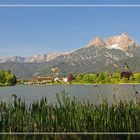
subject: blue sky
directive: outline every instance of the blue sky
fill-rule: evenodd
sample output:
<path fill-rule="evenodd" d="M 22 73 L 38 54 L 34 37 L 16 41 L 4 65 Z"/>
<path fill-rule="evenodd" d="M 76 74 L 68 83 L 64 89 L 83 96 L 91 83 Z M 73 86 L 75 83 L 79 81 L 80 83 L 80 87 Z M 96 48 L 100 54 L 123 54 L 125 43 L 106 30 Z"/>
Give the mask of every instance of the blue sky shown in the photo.
<path fill-rule="evenodd" d="M 105 7 L 99 8 L 95 7 L 89 8 L 90 7 L 79 8 L 69 7 L 58 8 L 54 7 L 50 8 L 43 8 L 39 7 L 33 8 L 26 7 L 22 8 L 18 7 L 14 8 L 4 8 L 0 7 L 0 58 L 10 56 L 17 55 L 24 56 L 28 56 L 45 53 L 56 51 L 72 51 L 85 46 L 90 40 L 96 36 L 105 37 L 116 35 L 126 32 L 134 39 L 140 44 L 140 33 L 139 29 L 140 23 L 140 7 L 136 8 L 110 8 Z M 123 0 L 119 0 L 115 3 L 111 0 L 103 1 L 94 1 L 86 0 L 88 1 L 78 0 L 74 0 L 68 1 L 60 0 L 59 3 L 55 0 L 42 1 L 40 0 L 33 1 L 29 0 L 25 0 L 24 4 L 95 4 L 126 4 Z M 23 4 L 23 1 L 22 3 L 16 0 L 9 0 L 5 1 L 0 0 L 0 4 Z M 127 0 L 127 4 L 137 4 L 139 2 L 135 0 L 131 1 Z"/>
<path fill-rule="evenodd" d="M 140 2 L 139 0 L 0 0 L 0 3 L 3 4 L 139 4 Z"/>

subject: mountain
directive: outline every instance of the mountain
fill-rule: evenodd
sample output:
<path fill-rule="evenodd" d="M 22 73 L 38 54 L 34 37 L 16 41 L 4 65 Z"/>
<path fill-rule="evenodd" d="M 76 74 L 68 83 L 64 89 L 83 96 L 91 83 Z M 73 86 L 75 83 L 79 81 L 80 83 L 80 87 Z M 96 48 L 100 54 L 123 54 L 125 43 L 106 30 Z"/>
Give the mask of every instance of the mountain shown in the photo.
<path fill-rule="evenodd" d="M 59 55 L 55 57 L 50 57 L 48 58 L 49 55 L 45 56 L 41 55 L 37 57 L 32 57 L 35 59 L 24 58 L 24 59 L 19 57 L 15 59 L 14 58 L 9 61 L 5 63 L 1 63 L 0 66 L 1 69 L 10 69 L 20 78 L 30 78 L 34 75 L 54 75 L 56 74 L 53 70 L 57 69 L 57 75 L 65 75 L 68 73 L 79 73 L 94 72 L 98 73 L 103 71 L 106 70 L 110 72 L 118 71 L 122 71 L 124 68 L 124 63 L 128 64 L 132 72 L 139 71 L 140 71 L 140 55 L 139 57 L 140 51 L 140 46 L 131 38 L 125 33 L 120 34 L 122 35 L 117 35 L 107 38 L 103 39 L 99 37 L 96 37 L 91 40 L 86 46 L 70 53 L 64 54 Z"/>
<path fill-rule="evenodd" d="M 123 61 L 127 61 L 127 59 L 134 58 L 134 57 L 138 58 L 140 53 L 140 46 L 132 39 L 125 33 L 122 34 L 117 36 L 110 37 L 106 39 L 102 39 L 99 37 L 94 38 L 94 39 L 83 48 L 77 50 L 67 55 L 62 56 L 58 57 L 52 61 L 51 60 L 51 64 L 53 64 L 57 65 L 62 62 L 65 63 L 71 67 L 73 67 L 72 70 L 73 71 L 77 72 L 77 68 L 80 72 L 94 71 L 96 72 L 105 70 L 106 68 L 108 71 L 112 71 L 118 68 L 118 70 L 122 68 L 123 68 L 123 66 L 119 67 L 120 63 L 122 63 L 122 65 L 124 65 Z"/>
<path fill-rule="evenodd" d="M 132 39 L 125 33 L 120 34 L 122 35 L 114 36 L 110 37 L 103 40 L 99 37 L 94 38 L 87 46 L 88 47 L 94 47 L 92 46 L 97 47 L 105 47 L 109 49 L 119 49 L 123 51 L 126 51 L 130 48 L 128 47 L 133 47 L 133 48 L 138 46 L 133 39 Z"/>
<path fill-rule="evenodd" d="M 0 58 L 0 63 L 12 62 L 25 63 L 36 63 L 47 62 L 52 60 L 59 56 L 67 54 L 67 52 L 51 52 L 53 53 L 41 54 L 34 56 L 27 57 L 15 56 L 5 58 L 1 59 Z"/>

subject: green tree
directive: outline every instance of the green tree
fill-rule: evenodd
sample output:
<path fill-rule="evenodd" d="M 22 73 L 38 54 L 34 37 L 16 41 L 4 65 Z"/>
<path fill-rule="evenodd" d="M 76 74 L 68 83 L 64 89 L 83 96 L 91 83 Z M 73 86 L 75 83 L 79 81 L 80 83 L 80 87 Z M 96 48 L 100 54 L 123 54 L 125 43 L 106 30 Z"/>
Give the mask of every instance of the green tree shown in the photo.
<path fill-rule="evenodd" d="M 109 77 L 109 75 L 108 71 L 106 71 L 105 70 L 104 75 L 105 78 Z"/>
<path fill-rule="evenodd" d="M 0 70 L 0 83 L 3 84 L 6 82 L 5 75 L 3 70 Z"/>
<path fill-rule="evenodd" d="M 3 85 L 15 85 L 17 81 L 16 76 L 13 74 L 12 74 L 10 70 L 7 70 L 3 71 L 5 70 L 0 70 L 0 84 Z"/>
<path fill-rule="evenodd" d="M 136 81 L 136 82 L 140 82 L 140 73 L 136 73 L 135 75 L 134 73 L 134 77 Z"/>
<path fill-rule="evenodd" d="M 118 72 L 116 72 L 112 74 L 111 78 L 116 79 L 120 79 L 120 73 Z"/>
<path fill-rule="evenodd" d="M 87 74 L 86 73 L 83 77 L 83 81 L 88 83 L 89 81 L 89 75 Z"/>
<path fill-rule="evenodd" d="M 5 76 L 9 75 L 10 73 L 11 75 L 11 71 L 9 70 L 5 70 L 7 71 L 4 71 Z"/>
<path fill-rule="evenodd" d="M 97 82 L 102 83 L 106 82 L 105 81 L 105 77 L 103 73 L 100 73 L 97 78 Z"/>
<path fill-rule="evenodd" d="M 78 82 L 82 82 L 83 80 L 83 74 L 78 74 L 76 77 L 76 81 Z"/>
<path fill-rule="evenodd" d="M 89 75 L 88 80 L 90 83 L 95 83 L 97 78 L 96 74 L 89 74 L 88 77 Z"/>
<path fill-rule="evenodd" d="M 110 83 L 111 82 L 111 78 L 107 70 L 106 72 L 105 70 L 104 75 L 105 80 L 104 78 L 105 83 Z"/>
<path fill-rule="evenodd" d="M 17 83 L 17 79 L 14 74 L 9 73 L 11 74 L 6 75 L 6 83 L 9 85 L 15 85 Z"/>
<path fill-rule="evenodd" d="M 112 73 L 111 78 L 111 82 L 113 83 L 117 83 L 121 81 L 123 82 L 125 80 L 120 78 L 120 73 L 118 72 L 114 72 L 116 73 Z"/>

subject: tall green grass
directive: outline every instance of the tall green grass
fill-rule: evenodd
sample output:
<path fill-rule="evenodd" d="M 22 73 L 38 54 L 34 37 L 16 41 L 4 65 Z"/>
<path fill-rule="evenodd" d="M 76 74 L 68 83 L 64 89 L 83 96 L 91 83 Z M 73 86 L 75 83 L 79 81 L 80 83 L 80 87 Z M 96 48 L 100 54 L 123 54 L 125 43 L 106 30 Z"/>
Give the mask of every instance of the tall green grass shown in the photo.
<path fill-rule="evenodd" d="M 80 100 L 74 97 L 69 97 L 68 94 L 63 91 L 61 94 L 56 95 L 58 104 L 53 104 L 48 102 L 47 98 L 43 98 L 39 101 L 33 102 L 31 105 L 27 106 L 26 103 L 19 98 L 15 98 L 13 103 L 9 103 L 1 102 L 0 105 L 0 132 L 57 132 L 140 132 L 140 102 L 137 100 L 128 101 L 122 102 L 124 101 L 115 102 L 110 106 L 106 100 L 100 99 L 101 100 L 98 105 L 94 105 L 87 100 Z"/>
<path fill-rule="evenodd" d="M 140 135 L 139 134 L 135 135 L 137 134 L 113 134 L 115 135 L 105 134 L 100 135 L 98 134 L 90 134 L 90 135 L 83 133 L 85 134 L 44 134 L 46 135 L 39 133 L 41 134 L 13 134 L 5 135 L 7 134 L 0 135 L 0 140 L 138 140 L 140 139 Z"/>

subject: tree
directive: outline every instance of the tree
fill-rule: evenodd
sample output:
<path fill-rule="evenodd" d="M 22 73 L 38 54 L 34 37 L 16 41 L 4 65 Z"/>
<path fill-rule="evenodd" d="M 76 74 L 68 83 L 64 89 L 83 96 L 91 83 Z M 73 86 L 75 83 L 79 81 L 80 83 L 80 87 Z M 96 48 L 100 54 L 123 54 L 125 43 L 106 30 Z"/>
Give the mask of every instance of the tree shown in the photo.
<path fill-rule="evenodd" d="M 140 82 L 140 73 L 136 73 L 135 75 L 134 73 L 134 77 L 137 82 Z"/>
<path fill-rule="evenodd" d="M 75 79 L 73 75 L 72 74 L 68 74 L 67 77 L 67 81 L 70 82 L 74 80 Z"/>
<path fill-rule="evenodd" d="M 5 70 L 0 70 L 0 85 L 15 85 L 17 83 L 17 79 L 15 75 L 10 72 L 12 71 L 8 70 L 3 71 Z"/>
<path fill-rule="evenodd" d="M 109 74 L 108 71 L 106 71 L 102 74 L 104 74 L 104 79 L 106 84 L 107 83 L 111 82 L 111 79 Z"/>
<path fill-rule="evenodd" d="M 5 75 L 3 70 L 0 70 L 0 83 L 3 84 L 6 82 Z"/>
<path fill-rule="evenodd" d="M 89 75 L 87 74 L 86 73 L 83 77 L 83 81 L 85 82 L 89 82 Z"/>
<path fill-rule="evenodd" d="M 117 83 L 121 80 L 122 81 L 120 77 L 120 72 L 114 72 L 116 73 L 112 73 L 111 76 L 111 82 L 116 83 Z"/>
<path fill-rule="evenodd" d="M 15 85 L 17 83 L 17 79 L 14 74 L 8 74 L 6 77 L 6 83 L 9 85 Z"/>
<path fill-rule="evenodd" d="M 116 79 L 120 79 L 120 73 L 118 72 L 116 72 L 112 74 L 111 78 Z"/>
<path fill-rule="evenodd" d="M 105 81 L 104 82 L 105 78 L 105 77 L 103 73 L 100 73 L 97 78 L 97 82 L 103 83 L 102 82 L 104 83 Z"/>
<path fill-rule="evenodd" d="M 104 77 L 107 78 L 109 77 L 109 75 L 108 71 L 105 71 L 104 73 Z"/>
<path fill-rule="evenodd" d="M 78 74 L 76 77 L 76 81 L 78 82 L 83 81 L 83 74 Z"/>
<path fill-rule="evenodd" d="M 97 77 L 96 78 L 96 74 L 85 74 L 83 78 L 84 81 L 90 83 L 94 83 L 95 82 Z"/>

